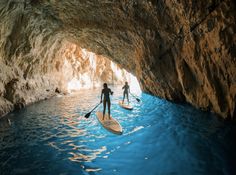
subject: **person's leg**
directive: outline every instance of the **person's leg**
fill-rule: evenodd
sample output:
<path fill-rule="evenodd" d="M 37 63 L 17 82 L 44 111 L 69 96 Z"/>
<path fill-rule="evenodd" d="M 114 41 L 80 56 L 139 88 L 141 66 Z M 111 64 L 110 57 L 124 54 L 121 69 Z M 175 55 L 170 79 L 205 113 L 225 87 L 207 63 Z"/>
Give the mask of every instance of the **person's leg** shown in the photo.
<path fill-rule="evenodd" d="M 124 102 L 125 96 L 125 92 L 123 92 L 123 96 L 122 105 Z"/>
<path fill-rule="evenodd" d="M 129 105 L 129 94 L 127 92 L 127 99 Z"/>
<path fill-rule="evenodd" d="M 103 100 L 103 121 L 104 119 L 106 107 L 106 100 Z"/>
<path fill-rule="evenodd" d="M 108 115 L 110 120 L 110 107 L 111 103 L 110 105 L 110 100 L 108 100 Z"/>
<path fill-rule="evenodd" d="M 126 100 L 127 98 L 127 93 L 125 91 L 124 96 Z"/>

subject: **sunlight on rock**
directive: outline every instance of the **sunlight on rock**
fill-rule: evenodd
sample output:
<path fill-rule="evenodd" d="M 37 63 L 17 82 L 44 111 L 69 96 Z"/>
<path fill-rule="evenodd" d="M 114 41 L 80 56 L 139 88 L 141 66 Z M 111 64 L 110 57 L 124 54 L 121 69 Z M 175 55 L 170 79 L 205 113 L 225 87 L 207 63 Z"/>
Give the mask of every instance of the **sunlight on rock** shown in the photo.
<path fill-rule="evenodd" d="M 139 94 L 141 94 L 142 90 L 141 92 L 141 88 L 138 81 L 136 77 L 131 74 L 130 73 L 130 78 L 129 82 L 130 86 L 130 91 L 138 95 Z"/>
<path fill-rule="evenodd" d="M 85 86 L 83 86 L 79 80 L 75 78 L 74 78 L 68 83 L 68 87 L 67 85 L 68 92 L 71 92 L 79 89 L 88 87 L 88 88 L 91 86 L 88 86 L 92 84 L 87 84 L 87 87 L 85 83 Z M 89 83 L 90 83 L 90 81 L 86 82 Z"/>
<path fill-rule="evenodd" d="M 63 82 L 66 82 L 67 86 L 66 88 L 69 93 L 80 90 L 81 89 L 85 89 L 101 87 L 103 83 L 107 83 L 111 85 L 123 85 L 126 81 L 130 84 L 133 91 L 136 92 L 141 92 L 140 87 L 137 80 L 135 76 L 125 70 L 120 68 L 117 64 L 111 61 L 107 58 L 103 56 L 98 55 L 83 48 L 81 48 L 71 43 L 67 43 L 64 48 L 63 55 L 64 63 L 62 68 L 63 76 Z"/>

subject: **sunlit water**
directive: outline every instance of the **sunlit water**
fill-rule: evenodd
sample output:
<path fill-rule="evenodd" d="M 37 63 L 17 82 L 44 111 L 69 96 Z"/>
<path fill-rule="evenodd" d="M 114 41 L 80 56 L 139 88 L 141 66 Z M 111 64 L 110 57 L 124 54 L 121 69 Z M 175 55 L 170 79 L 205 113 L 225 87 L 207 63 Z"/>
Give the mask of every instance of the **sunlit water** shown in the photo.
<path fill-rule="evenodd" d="M 199 174 L 203 175 L 236 174 L 236 142 L 235 125 L 226 123 L 211 114 L 199 111 L 187 105 L 174 104 L 146 94 L 138 94 L 142 102 L 138 103 L 135 98 L 130 98 L 134 107 L 133 111 L 128 111 L 119 107 L 118 102 L 122 93 L 120 89 L 114 89 L 114 95 L 112 98 L 112 116 L 118 120 L 123 128 L 123 135 L 114 135 L 103 128 L 98 122 L 94 113 L 87 120 L 83 116 L 88 112 L 99 102 L 100 96 L 100 90 L 88 90 L 72 95 L 57 97 L 34 104 L 18 112 L 11 113 L 0 120 L 0 175 L 12 175 L 10 174 L 33 175 L 78 175 L 82 174 L 121 175 L 192 175 Z"/>

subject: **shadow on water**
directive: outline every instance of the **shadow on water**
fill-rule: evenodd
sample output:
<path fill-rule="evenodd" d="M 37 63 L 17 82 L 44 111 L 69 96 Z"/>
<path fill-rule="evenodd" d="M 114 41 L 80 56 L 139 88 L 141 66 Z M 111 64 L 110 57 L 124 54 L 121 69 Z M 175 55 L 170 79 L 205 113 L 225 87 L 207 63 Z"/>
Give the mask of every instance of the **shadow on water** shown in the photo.
<path fill-rule="evenodd" d="M 108 132 L 99 124 L 94 113 L 87 119 L 83 117 L 94 106 L 99 102 L 100 96 L 100 90 L 85 90 L 73 95 L 55 97 L 49 100 L 40 102 L 30 106 L 18 112 L 11 113 L 0 120 L 0 175 L 17 174 L 48 174 L 52 175 L 61 174 L 66 174 L 70 175 L 79 174 L 134 174 L 138 175 L 147 174 L 153 175 L 160 174 L 215 174 L 236 174 L 235 166 L 236 164 L 236 128 L 235 124 L 223 122 L 212 114 L 200 111 L 190 106 L 186 105 L 174 104 L 143 93 L 138 96 L 142 101 L 138 104 L 136 99 L 131 97 L 131 102 L 135 108 L 131 111 L 128 111 L 119 107 L 118 102 L 121 98 L 123 92 L 118 88 L 113 88 L 115 93 L 112 99 L 112 115 L 119 121 L 122 126 L 124 131 L 123 135 L 118 136 Z M 101 105 L 98 110 L 103 110 Z"/>

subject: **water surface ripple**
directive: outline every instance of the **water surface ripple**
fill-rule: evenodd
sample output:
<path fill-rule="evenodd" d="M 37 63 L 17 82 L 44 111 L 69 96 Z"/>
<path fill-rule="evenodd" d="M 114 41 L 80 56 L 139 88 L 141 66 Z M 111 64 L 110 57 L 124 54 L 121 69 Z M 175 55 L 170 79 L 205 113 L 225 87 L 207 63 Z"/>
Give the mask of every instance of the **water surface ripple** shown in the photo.
<path fill-rule="evenodd" d="M 141 101 L 139 104 L 134 98 L 130 98 L 134 108 L 131 112 L 119 107 L 118 102 L 122 94 L 120 88 L 117 88 L 112 99 L 112 115 L 119 121 L 122 126 L 124 131 L 123 135 L 115 135 L 105 130 L 97 121 L 94 112 L 87 120 L 83 117 L 89 110 L 99 102 L 100 96 L 100 90 L 84 90 L 76 94 L 64 96 L 60 96 L 34 104 L 18 112 L 14 112 L 9 114 L 0 120 L 0 175 L 13 175 L 17 174 L 28 175 L 39 175 L 43 174 L 54 175 L 78 175 L 82 174 L 123 175 L 175 175 L 208 175 L 210 174 L 219 175 L 223 174 L 230 175 L 236 174 L 236 126 L 222 121 L 210 113 L 202 112 L 187 105 L 174 104 L 166 101 L 143 93 L 139 95 Z"/>

